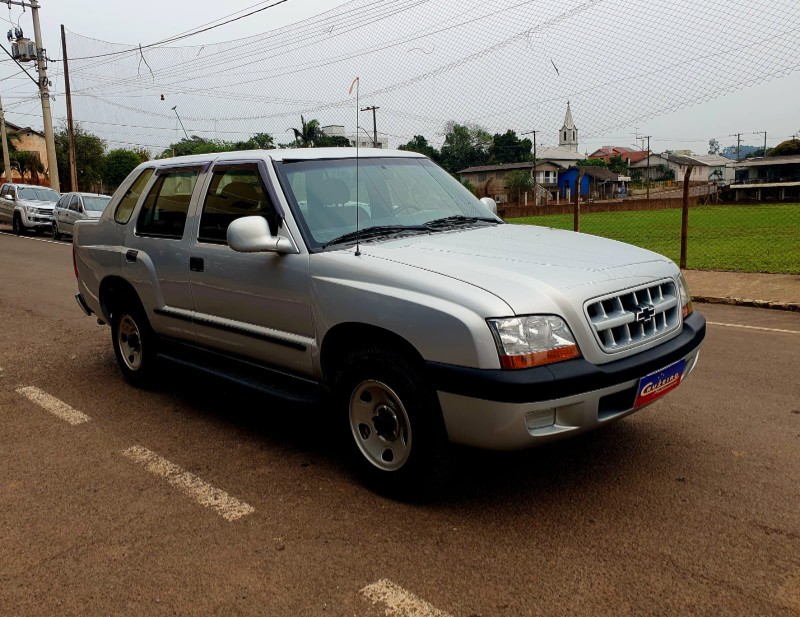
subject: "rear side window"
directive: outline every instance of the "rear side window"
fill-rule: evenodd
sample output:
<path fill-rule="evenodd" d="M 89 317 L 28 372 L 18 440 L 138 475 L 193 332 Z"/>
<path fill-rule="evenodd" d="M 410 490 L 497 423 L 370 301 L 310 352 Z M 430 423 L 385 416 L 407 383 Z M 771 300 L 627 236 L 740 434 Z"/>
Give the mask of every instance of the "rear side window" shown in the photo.
<path fill-rule="evenodd" d="M 114 214 L 114 218 L 117 223 L 123 224 L 127 224 L 131 217 L 133 211 L 147 183 L 154 172 L 154 168 L 147 168 L 141 172 L 137 179 L 133 182 L 118 204 Z"/>
<path fill-rule="evenodd" d="M 241 217 L 257 215 L 266 217 L 273 235 L 277 233 L 277 217 L 263 185 L 256 165 L 240 165 L 235 167 L 215 168 L 211 183 L 203 205 L 198 237 L 199 242 L 227 244 L 227 229 L 231 222 Z"/>
<path fill-rule="evenodd" d="M 199 174 L 199 170 L 183 171 L 167 172 L 160 174 L 147 196 L 139 214 L 136 227 L 136 233 L 141 236 L 151 236 L 155 237 L 179 239 L 183 236 L 186 220 L 192 193 Z"/>

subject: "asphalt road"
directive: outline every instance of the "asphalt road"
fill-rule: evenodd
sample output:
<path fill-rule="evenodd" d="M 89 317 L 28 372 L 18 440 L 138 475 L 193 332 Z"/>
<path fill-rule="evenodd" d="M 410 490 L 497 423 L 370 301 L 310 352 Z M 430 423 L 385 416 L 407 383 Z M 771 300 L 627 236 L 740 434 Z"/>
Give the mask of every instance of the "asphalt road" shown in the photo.
<path fill-rule="evenodd" d="M 84 316 L 75 303 L 70 244 L 0 234 L 0 616 L 141 615 L 351 615 L 355 616 L 686 615 L 799 615 L 800 603 L 800 314 L 712 305 L 698 306 L 710 322 L 698 369 L 676 392 L 631 417 L 586 436 L 518 454 L 462 452 L 455 479 L 439 498 L 422 503 L 401 503 L 376 495 L 356 482 L 339 450 L 327 409 L 295 408 L 188 373 L 168 370 L 167 385 L 156 391 L 137 391 L 124 383 L 113 359 L 109 329 Z"/>

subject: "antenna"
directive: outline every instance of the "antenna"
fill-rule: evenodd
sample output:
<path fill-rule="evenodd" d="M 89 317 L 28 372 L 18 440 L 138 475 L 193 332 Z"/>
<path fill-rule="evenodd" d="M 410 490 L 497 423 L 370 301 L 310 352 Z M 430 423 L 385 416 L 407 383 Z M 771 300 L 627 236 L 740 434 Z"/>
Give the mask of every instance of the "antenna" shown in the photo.
<path fill-rule="evenodd" d="M 359 141 L 357 132 L 358 128 L 359 98 L 359 91 L 360 81 L 359 77 L 356 77 L 351 84 L 349 93 L 351 94 L 354 86 L 356 89 L 356 202 L 355 206 L 356 214 L 356 234 L 359 230 L 359 155 Z M 357 237 L 355 256 L 360 256 L 360 241 Z"/>

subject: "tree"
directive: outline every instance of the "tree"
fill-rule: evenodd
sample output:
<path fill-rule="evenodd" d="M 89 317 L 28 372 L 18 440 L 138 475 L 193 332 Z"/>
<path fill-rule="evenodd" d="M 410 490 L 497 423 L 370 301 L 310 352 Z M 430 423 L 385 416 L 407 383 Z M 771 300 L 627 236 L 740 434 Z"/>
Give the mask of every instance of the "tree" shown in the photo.
<path fill-rule="evenodd" d="M 110 151 L 106 154 L 105 163 L 102 176 L 104 182 L 109 188 L 114 189 L 119 186 L 132 170 L 142 162 L 142 160 L 136 151 L 124 149 L 116 149 Z"/>
<path fill-rule="evenodd" d="M 415 135 L 414 138 L 405 144 L 398 146 L 400 150 L 416 152 L 422 154 L 435 161 L 439 161 L 440 155 L 439 153 L 435 148 L 430 145 L 425 137 L 420 135 Z"/>
<path fill-rule="evenodd" d="M 508 173 L 506 177 L 505 184 L 507 190 L 512 193 L 516 193 L 518 204 L 522 201 L 521 196 L 523 192 L 526 192 L 532 188 L 532 178 L 529 172 L 521 170 L 515 170 Z"/>
<path fill-rule="evenodd" d="M 220 142 L 195 135 L 193 135 L 189 138 L 183 138 L 178 142 L 169 145 L 161 154 L 158 158 L 168 158 L 174 156 L 184 156 L 196 154 L 201 154 L 225 151 L 229 149 Z"/>
<path fill-rule="evenodd" d="M 350 147 L 351 143 L 347 138 L 341 135 L 335 135 L 331 136 L 321 133 L 321 136 L 317 138 L 314 143 L 314 147 Z"/>
<path fill-rule="evenodd" d="M 445 140 L 441 150 L 441 165 L 448 171 L 454 174 L 461 170 L 472 166 L 483 165 L 488 162 L 488 147 L 492 140 L 491 136 L 482 128 L 474 125 L 461 125 L 451 121 L 446 128 Z"/>
<path fill-rule="evenodd" d="M 323 136 L 318 120 L 314 119 L 307 122 L 305 121 L 303 116 L 301 114 L 301 129 L 294 128 L 288 129 L 294 132 L 296 143 L 298 147 L 314 147 L 315 142 L 321 137 Z"/>
<path fill-rule="evenodd" d="M 710 155 L 719 155 L 721 150 L 719 142 L 716 138 L 709 139 L 708 146 L 709 144 L 708 153 Z"/>
<path fill-rule="evenodd" d="M 609 170 L 619 174 L 623 174 L 627 173 L 628 169 L 628 165 L 623 159 L 621 155 L 615 155 L 610 158 L 608 162 L 608 168 Z"/>
<path fill-rule="evenodd" d="M 503 134 L 495 134 L 488 148 L 489 162 L 492 164 L 499 164 L 531 161 L 533 159 L 532 152 L 532 142 L 528 139 L 519 139 L 514 130 L 508 130 Z"/>
<path fill-rule="evenodd" d="M 593 166 L 597 167 L 608 168 L 608 163 L 604 159 L 598 158 L 587 158 L 585 159 L 579 160 L 576 164 L 577 167 L 582 167 Z"/>
<path fill-rule="evenodd" d="M 16 166 L 20 173 L 23 182 L 27 173 L 28 179 L 33 183 L 38 183 L 39 178 L 39 174 L 44 172 L 44 168 L 38 153 L 30 151 L 22 151 L 18 150 L 11 156 L 12 166 Z"/>
<path fill-rule="evenodd" d="M 76 124 L 74 130 L 78 191 L 90 191 L 100 182 L 105 159 L 105 143 L 103 139 L 83 129 L 82 125 Z M 61 188 L 67 188 L 70 176 L 68 134 L 66 123 L 63 123 L 55 134 L 55 147 L 59 176 L 64 184 Z"/>
<path fill-rule="evenodd" d="M 800 154 L 800 139 L 793 138 L 780 143 L 776 147 L 769 151 L 769 156 L 780 156 Z"/>

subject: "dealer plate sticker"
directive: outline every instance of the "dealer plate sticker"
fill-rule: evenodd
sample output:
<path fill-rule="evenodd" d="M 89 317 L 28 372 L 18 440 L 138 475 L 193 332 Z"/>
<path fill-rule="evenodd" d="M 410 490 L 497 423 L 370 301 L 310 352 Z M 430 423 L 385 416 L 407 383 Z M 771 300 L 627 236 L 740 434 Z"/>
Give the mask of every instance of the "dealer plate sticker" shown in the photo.
<path fill-rule="evenodd" d="M 634 407 L 638 408 L 650 403 L 675 388 L 680 384 L 684 370 L 686 361 L 683 359 L 676 363 L 647 375 L 640 380 L 637 396 Z"/>

